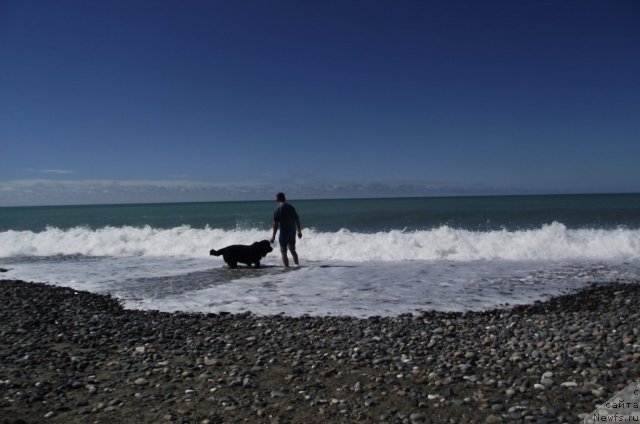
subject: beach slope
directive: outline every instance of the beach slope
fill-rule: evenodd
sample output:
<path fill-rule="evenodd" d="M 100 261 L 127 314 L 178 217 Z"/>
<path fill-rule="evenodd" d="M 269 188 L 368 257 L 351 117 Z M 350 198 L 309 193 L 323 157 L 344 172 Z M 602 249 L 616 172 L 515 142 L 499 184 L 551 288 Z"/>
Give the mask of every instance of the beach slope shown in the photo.
<path fill-rule="evenodd" d="M 361 319 L 346 317 L 302 317 L 167 313 L 123 309 L 119 302 L 111 297 L 41 284 L 0 280 L 0 416 L 5 423 L 60 422 L 68 423 L 157 422 L 177 423 L 268 422 L 378 422 L 401 423 L 438 422 L 574 422 L 632 382 L 640 380 L 640 284 L 603 284 L 532 305 L 479 313 L 435 313 Z"/>

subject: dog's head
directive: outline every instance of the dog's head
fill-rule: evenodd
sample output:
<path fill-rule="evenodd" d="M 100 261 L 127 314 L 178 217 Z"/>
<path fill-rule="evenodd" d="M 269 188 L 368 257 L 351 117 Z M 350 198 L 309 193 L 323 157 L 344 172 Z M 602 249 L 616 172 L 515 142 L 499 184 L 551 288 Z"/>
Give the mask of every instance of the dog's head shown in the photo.
<path fill-rule="evenodd" d="M 270 242 L 267 240 L 263 240 L 263 241 L 252 243 L 251 248 L 258 252 L 263 257 L 264 257 L 270 252 L 274 250 L 271 246 Z"/>

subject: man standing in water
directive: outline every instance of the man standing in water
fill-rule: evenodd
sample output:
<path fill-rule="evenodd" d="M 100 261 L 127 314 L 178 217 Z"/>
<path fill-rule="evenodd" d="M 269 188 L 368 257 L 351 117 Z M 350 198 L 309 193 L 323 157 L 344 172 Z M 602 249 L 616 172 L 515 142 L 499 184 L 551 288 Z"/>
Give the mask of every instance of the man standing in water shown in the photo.
<path fill-rule="evenodd" d="M 295 264 L 299 265 L 298 255 L 295 249 L 296 237 L 296 229 L 298 238 L 302 237 L 300 221 L 297 213 L 294 207 L 287 202 L 284 193 L 280 192 L 276 197 L 278 205 L 274 211 L 273 233 L 270 242 L 274 243 L 279 228 L 280 230 L 279 243 L 284 267 L 289 267 L 289 261 L 287 253 L 287 247 L 292 255 Z"/>

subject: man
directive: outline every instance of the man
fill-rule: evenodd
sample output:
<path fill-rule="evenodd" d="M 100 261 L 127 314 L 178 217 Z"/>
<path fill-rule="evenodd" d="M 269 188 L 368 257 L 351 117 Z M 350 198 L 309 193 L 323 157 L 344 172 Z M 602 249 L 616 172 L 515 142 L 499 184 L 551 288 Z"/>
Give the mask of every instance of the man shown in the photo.
<path fill-rule="evenodd" d="M 286 202 L 286 198 L 283 192 L 279 192 L 276 197 L 278 204 L 274 211 L 273 233 L 270 242 L 274 243 L 278 229 L 280 230 L 279 243 L 282 256 L 282 260 L 284 267 L 289 267 L 289 261 L 287 253 L 287 248 L 291 253 L 295 264 L 299 265 L 298 255 L 295 249 L 296 237 L 296 229 L 298 238 L 302 238 L 301 225 L 298 215 L 294 207 Z"/>

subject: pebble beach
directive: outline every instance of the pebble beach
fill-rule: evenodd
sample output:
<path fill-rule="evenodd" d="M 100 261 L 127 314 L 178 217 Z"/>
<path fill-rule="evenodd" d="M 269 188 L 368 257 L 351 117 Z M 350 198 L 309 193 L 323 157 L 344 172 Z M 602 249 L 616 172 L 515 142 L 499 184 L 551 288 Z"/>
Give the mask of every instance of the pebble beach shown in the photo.
<path fill-rule="evenodd" d="M 389 317 L 316 317 L 258 316 L 250 314 L 188 314 L 124 309 L 114 297 L 37 283 L 3 280 L 0 286 L 0 423 L 232 423 L 241 422 L 296 423 L 352 422 L 409 423 L 505 422 L 574 423 L 632 382 L 640 381 L 640 284 L 603 284 L 544 301 L 511 309 L 461 313 L 427 312 Z"/>

